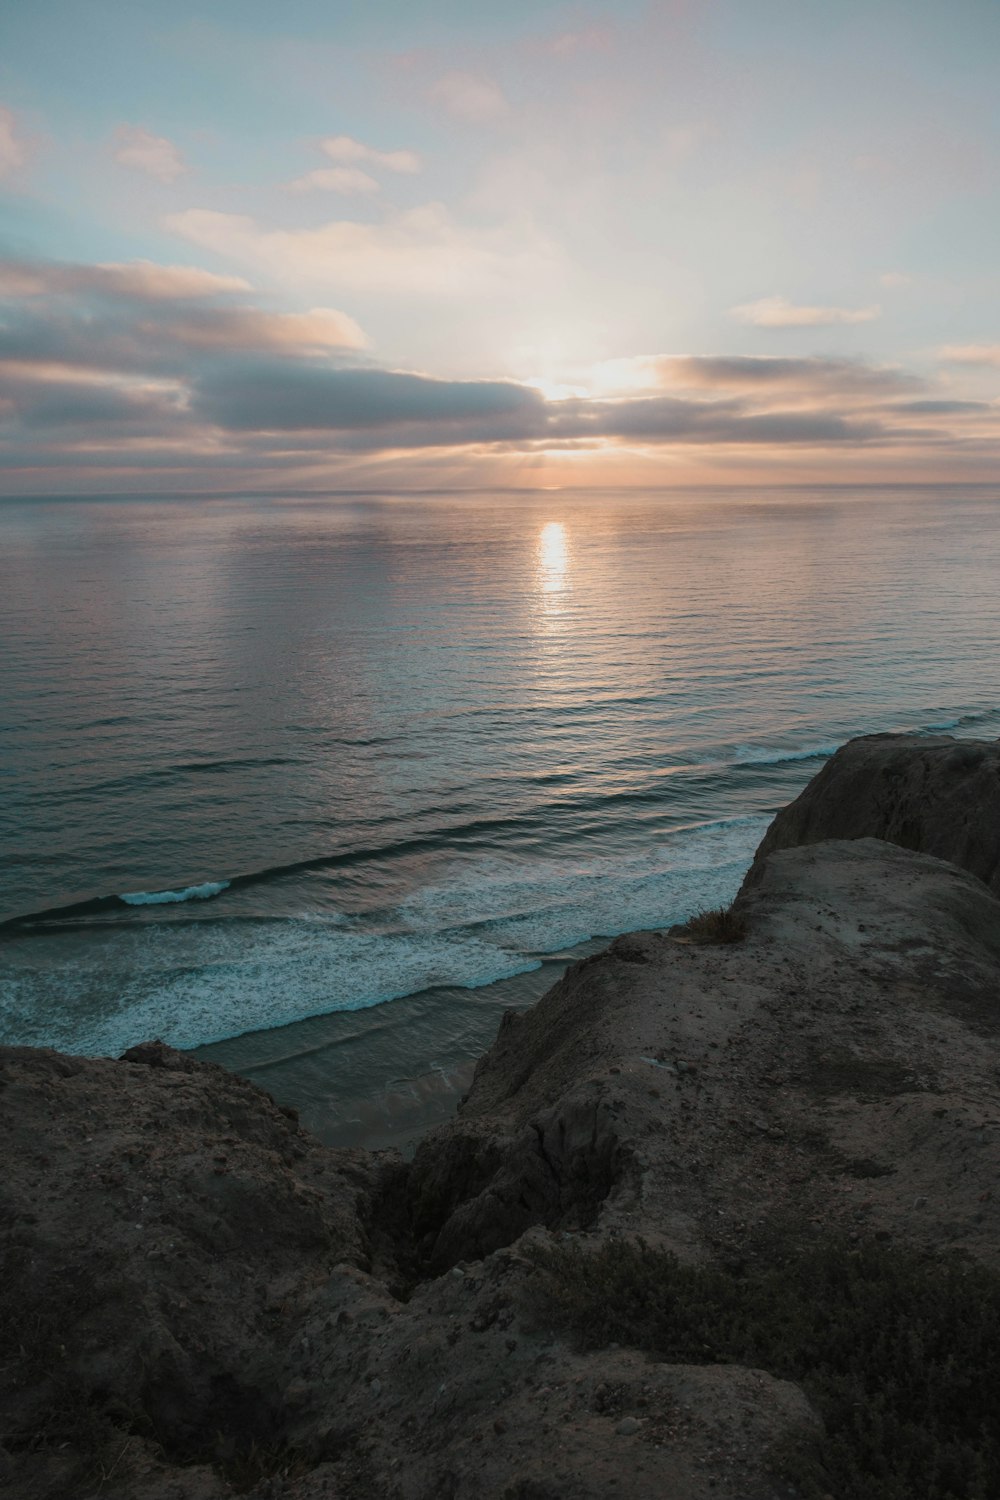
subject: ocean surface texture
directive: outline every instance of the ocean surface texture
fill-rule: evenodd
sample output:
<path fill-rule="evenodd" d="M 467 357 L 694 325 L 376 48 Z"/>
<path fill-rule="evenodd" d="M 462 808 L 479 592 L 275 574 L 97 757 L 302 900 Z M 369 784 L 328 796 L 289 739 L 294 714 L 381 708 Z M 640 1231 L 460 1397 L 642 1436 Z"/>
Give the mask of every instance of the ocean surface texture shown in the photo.
<path fill-rule="evenodd" d="M 623 930 L 661 927 L 732 897 L 768 821 L 843 740 L 860 733 L 903 729 L 991 737 L 999 734 L 1000 512 L 995 491 L 929 488 L 596 496 L 0 503 L 0 938 L 0 1040 L 104 1055 L 155 1035 L 255 1076 L 330 1140 L 378 1142 L 446 1111 L 507 1006 L 531 1003 L 572 956 Z"/>

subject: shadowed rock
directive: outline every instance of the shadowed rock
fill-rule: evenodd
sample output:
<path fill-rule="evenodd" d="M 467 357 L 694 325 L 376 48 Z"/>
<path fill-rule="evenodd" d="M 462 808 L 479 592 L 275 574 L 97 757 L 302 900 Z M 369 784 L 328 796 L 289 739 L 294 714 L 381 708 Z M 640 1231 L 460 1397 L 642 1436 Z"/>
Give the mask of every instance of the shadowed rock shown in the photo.
<path fill-rule="evenodd" d="M 759 847 L 743 888 L 756 884 L 767 856 L 778 850 L 834 839 L 876 838 L 946 860 L 972 873 L 1000 895 L 1000 742 L 959 740 L 946 736 L 932 737 L 880 734 L 855 739 L 843 745 L 793 802 L 778 813 Z"/>

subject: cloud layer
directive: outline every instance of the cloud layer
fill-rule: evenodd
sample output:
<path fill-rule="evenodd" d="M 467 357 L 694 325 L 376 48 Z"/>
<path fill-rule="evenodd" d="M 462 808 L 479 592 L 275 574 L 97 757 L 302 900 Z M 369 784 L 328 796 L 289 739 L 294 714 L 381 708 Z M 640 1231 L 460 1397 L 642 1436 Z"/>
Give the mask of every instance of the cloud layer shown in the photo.
<path fill-rule="evenodd" d="M 9 471 L 8 489 L 49 473 L 68 475 L 84 490 L 88 472 L 115 476 L 140 488 L 171 474 L 210 489 L 234 471 L 262 476 L 300 467 L 314 479 L 342 480 L 354 460 L 433 453 L 520 463 L 546 455 L 585 455 L 647 463 L 655 454 L 758 454 L 779 462 L 782 454 L 851 455 L 984 454 L 996 449 L 1000 418 L 994 402 L 966 399 L 897 368 L 841 358 L 645 355 L 595 366 L 587 393 L 549 401 L 535 387 L 509 380 L 437 379 L 421 372 L 380 368 L 365 355 L 365 334 L 346 313 L 331 307 L 279 312 L 258 304 L 245 280 L 192 266 L 159 265 L 146 261 L 89 265 L 8 259 L 0 264 L 0 464 Z M 977 346 L 976 361 L 991 362 L 993 346 Z"/>

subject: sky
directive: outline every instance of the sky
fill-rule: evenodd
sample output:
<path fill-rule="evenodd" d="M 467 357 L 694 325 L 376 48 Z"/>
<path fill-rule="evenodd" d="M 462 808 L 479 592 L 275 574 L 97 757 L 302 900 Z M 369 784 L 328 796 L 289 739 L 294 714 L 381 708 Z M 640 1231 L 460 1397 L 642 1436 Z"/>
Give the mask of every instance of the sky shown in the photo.
<path fill-rule="evenodd" d="M 616 0 L 614 6 L 462 0 L 202 0 L 31 0 L 0 17 L 0 492 L 9 495 L 603 487 L 746 483 L 993 482 L 1000 473 L 1000 4 L 982 0 Z"/>

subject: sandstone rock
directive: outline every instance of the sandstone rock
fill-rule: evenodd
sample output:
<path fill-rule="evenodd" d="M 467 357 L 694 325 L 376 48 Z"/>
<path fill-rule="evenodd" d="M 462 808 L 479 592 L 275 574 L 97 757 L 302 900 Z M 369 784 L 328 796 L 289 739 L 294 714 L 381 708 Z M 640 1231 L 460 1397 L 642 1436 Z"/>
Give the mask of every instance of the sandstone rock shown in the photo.
<path fill-rule="evenodd" d="M 972 873 L 1000 894 L 1000 742 L 956 740 L 952 737 L 880 734 L 855 739 L 842 746 L 794 801 L 778 813 L 760 845 L 745 884 L 749 888 L 757 881 L 767 856 L 777 850 L 833 839 L 876 838 L 947 860 Z"/>

